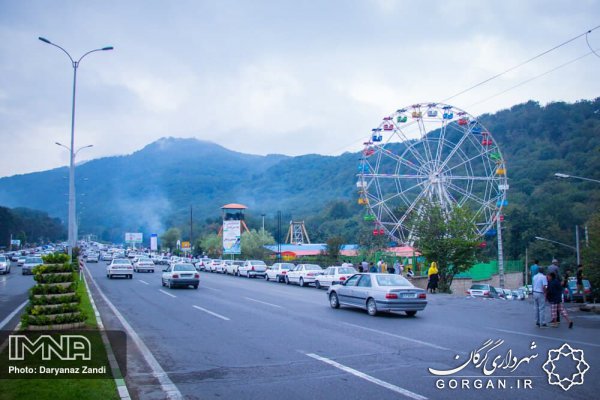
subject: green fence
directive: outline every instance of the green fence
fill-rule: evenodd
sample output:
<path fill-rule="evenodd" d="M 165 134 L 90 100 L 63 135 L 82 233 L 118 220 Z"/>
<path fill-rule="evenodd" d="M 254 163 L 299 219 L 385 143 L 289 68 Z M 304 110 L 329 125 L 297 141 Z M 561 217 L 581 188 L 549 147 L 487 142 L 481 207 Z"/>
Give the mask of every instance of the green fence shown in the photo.
<path fill-rule="evenodd" d="M 492 261 L 488 263 L 480 263 L 475 265 L 465 272 L 456 275 L 455 278 L 470 278 L 475 281 L 491 279 L 492 275 L 498 274 L 498 261 Z M 504 273 L 524 272 L 524 263 L 520 260 L 504 260 Z"/>

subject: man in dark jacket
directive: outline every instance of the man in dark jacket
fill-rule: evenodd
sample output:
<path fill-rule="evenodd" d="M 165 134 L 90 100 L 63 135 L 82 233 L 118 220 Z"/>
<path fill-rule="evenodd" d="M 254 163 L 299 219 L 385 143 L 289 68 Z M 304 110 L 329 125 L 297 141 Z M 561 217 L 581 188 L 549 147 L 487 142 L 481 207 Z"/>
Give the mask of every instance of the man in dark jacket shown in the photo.
<path fill-rule="evenodd" d="M 551 326 L 557 328 L 559 325 L 558 316 L 559 312 L 566 320 L 569 324 L 570 330 L 573 326 L 573 323 L 568 316 L 566 310 L 563 306 L 562 299 L 562 293 L 563 289 L 560 281 L 555 272 L 550 272 L 548 275 L 547 299 L 551 306 L 551 317 L 552 319 Z"/>

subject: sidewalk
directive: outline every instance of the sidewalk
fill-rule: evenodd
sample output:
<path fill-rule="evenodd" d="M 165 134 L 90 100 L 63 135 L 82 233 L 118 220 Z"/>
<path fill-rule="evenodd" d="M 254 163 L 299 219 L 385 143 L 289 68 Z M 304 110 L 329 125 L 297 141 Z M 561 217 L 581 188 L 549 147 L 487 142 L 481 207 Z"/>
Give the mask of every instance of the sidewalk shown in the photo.
<path fill-rule="evenodd" d="M 600 313 L 600 304 L 593 303 L 595 304 L 585 303 L 587 304 L 582 304 L 579 308 L 580 310 L 590 312 L 596 313 Z"/>

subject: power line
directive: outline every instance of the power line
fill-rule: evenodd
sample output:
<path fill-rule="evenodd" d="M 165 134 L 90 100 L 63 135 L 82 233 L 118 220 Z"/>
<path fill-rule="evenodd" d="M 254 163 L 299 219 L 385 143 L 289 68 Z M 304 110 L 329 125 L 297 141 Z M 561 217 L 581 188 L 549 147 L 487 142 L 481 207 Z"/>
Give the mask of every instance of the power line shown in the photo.
<path fill-rule="evenodd" d="M 591 46 L 588 40 L 588 34 L 592 31 L 588 31 L 590 32 L 587 32 L 585 37 L 586 41 L 587 44 L 590 49 L 596 56 L 600 58 L 600 55 L 597 53 L 596 52 Z"/>
<path fill-rule="evenodd" d="M 469 108 L 478 105 L 498 96 L 503 94 L 516 88 L 526 84 L 534 80 L 546 75 L 566 66 L 592 54 L 596 54 L 593 48 L 591 51 L 583 55 L 571 60 L 556 67 L 545 72 L 528 79 L 500 92 L 486 98 L 470 105 L 466 108 Z"/>
<path fill-rule="evenodd" d="M 557 49 L 585 35 L 587 41 L 587 35 L 596 29 L 600 28 L 600 25 L 595 27 L 566 41 L 547 50 L 521 63 L 510 68 L 487 79 L 474 85 L 455 94 L 441 101 L 444 103 L 451 99 L 463 94 L 497 78 L 520 67 Z"/>

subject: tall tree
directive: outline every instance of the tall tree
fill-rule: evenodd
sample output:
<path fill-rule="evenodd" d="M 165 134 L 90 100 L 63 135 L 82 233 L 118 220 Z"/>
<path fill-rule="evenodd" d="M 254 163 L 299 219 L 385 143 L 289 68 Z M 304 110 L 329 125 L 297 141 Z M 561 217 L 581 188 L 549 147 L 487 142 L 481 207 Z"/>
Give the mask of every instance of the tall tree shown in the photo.
<path fill-rule="evenodd" d="M 472 212 L 455 204 L 450 210 L 445 210 L 436 203 L 423 202 L 421 214 L 411 219 L 410 225 L 414 225 L 416 238 L 413 246 L 430 262 L 437 262 L 439 274 L 439 289 L 443 292 L 451 292 L 450 287 L 456 274 L 468 270 L 476 261 L 479 241 L 472 222 Z"/>
<path fill-rule="evenodd" d="M 600 212 L 596 212 L 589 221 L 588 226 L 589 243 L 583 250 L 584 279 L 589 279 L 592 287 L 592 296 L 596 299 L 600 298 Z"/>
<path fill-rule="evenodd" d="M 181 239 L 181 231 L 176 228 L 171 228 L 160 236 L 161 242 L 161 247 L 164 249 L 170 249 L 171 252 L 175 250 L 177 245 L 177 241 Z"/>

